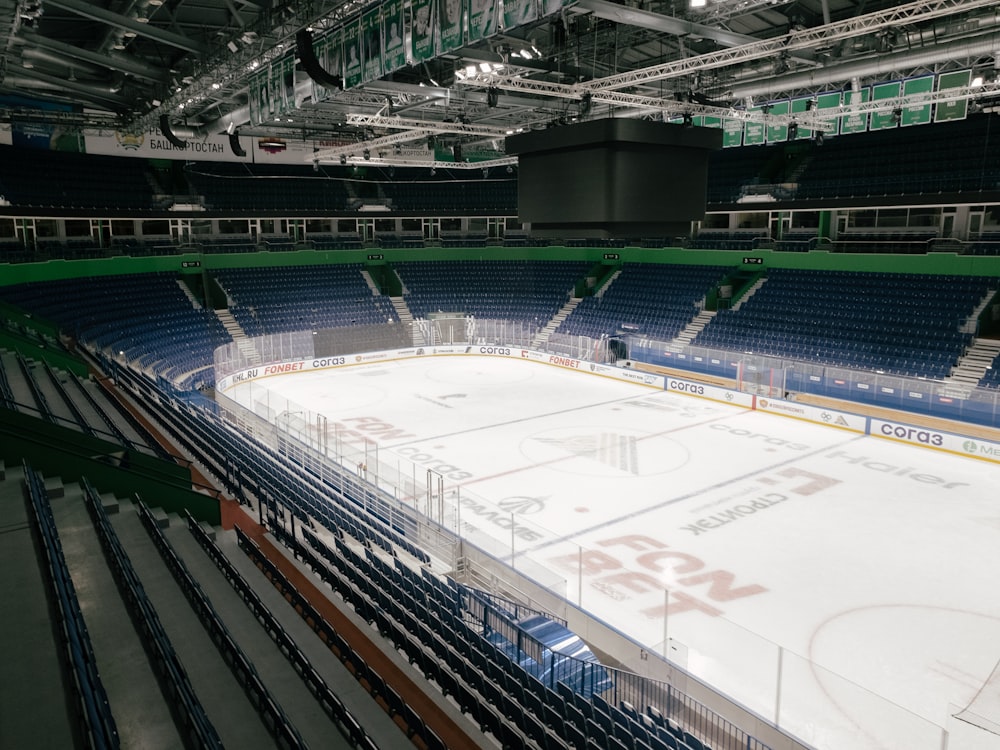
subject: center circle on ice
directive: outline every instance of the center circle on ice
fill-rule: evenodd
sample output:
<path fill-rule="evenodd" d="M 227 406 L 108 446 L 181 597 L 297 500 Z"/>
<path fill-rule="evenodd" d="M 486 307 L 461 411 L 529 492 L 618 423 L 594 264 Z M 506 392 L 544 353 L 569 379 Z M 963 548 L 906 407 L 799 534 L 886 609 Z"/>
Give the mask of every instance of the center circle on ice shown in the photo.
<path fill-rule="evenodd" d="M 576 475 L 603 477 L 651 476 L 671 472 L 685 464 L 689 458 L 689 452 L 683 445 L 667 437 L 614 426 L 591 425 L 559 427 L 536 433 L 523 439 L 519 446 L 520 453 L 539 467 Z"/>

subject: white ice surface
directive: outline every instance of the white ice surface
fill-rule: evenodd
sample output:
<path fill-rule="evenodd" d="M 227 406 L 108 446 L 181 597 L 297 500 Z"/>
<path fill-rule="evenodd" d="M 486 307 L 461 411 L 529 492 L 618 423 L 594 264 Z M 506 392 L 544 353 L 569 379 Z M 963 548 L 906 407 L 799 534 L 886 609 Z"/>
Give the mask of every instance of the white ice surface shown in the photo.
<path fill-rule="evenodd" d="M 565 595 L 600 618 L 659 654 L 667 631 L 672 654 L 700 677 L 817 748 L 996 750 L 999 738 L 949 718 L 972 699 L 1000 659 L 1000 472 L 996 465 L 785 418 L 524 361 L 465 356 L 406 360 L 268 378 L 230 392 L 231 397 L 289 407 L 283 399 L 323 415 L 341 443 L 378 445 L 378 459 L 422 480 L 427 467 L 439 469 L 450 495 L 461 485 L 463 527 L 493 536 L 504 557 L 511 554 L 510 518 L 533 532 L 514 539 L 515 552 L 565 579 Z M 585 563 L 580 586 L 580 547 Z"/>

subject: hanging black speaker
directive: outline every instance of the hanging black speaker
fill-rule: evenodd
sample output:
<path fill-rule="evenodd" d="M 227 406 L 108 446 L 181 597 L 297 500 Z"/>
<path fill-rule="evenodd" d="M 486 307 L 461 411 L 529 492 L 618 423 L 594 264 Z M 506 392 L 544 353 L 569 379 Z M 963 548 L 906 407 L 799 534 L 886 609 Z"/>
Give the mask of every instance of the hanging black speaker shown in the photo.
<path fill-rule="evenodd" d="M 182 140 L 175 135 L 171 128 L 168 115 L 164 114 L 160 116 L 160 130 L 164 137 L 175 147 L 179 149 L 186 149 L 187 145 L 187 142 Z"/>
<path fill-rule="evenodd" d="M 229 134 L 229 141 L 231 150 L 234 156 L 241 158 L 246 157 L 246 152 L 242 147 L 239 141 L 239 136 L 237 130 Z"/>
<path fill-rule="evenodd" d="M 303 68 L 314 82 L 326 88 L 337 89 L 343 89 L 343 81 L 341 77 L 330 73 L 323 69 L 314 52 L 311 32 L 306 29 L 300 29 L 296 35 L 296 41 L 297 53 Z"/>

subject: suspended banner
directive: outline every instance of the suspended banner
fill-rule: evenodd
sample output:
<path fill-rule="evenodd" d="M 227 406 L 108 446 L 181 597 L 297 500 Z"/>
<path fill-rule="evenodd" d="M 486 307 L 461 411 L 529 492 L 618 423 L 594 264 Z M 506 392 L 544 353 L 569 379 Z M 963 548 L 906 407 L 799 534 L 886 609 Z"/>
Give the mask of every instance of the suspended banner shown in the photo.
<path fill-rule="evenodd" d="M 463 0 L 438 0 L 438 53 L 443 54 L 460 48 L 463 43 Z"/>
<path fill-rule="evenodd" d="M 379 6 L 365 12 L 361 18 L 362 34 L 362 53 L 363 57 L 362 72 L 362 80 L 366 82 L 380 79 L 384 73 L 383 63 L 382 14 Z"/>
<path fill-rule="evenodd" d="M 435 55 L 435 39 L 434 30 L 435 26 L 432 22 L 436 9 L 436 0 L 413 0 L 410 7 L 411 19 L 411 48 L 412 58 L 415 63 L 423 62 L 432 59 Z"/>
<path fill-rule="evenodd" d="M 403 41 L 404 19 L 402 0 L 388 0 L 382 7 L 382 22 L 384 46 L 384 55 L 383 74 L 398 70 L 406 65 L 406 55 Z"/>
<path fill-rule="evenodd" d="M 766 139 L 768 143 L 785 142 L 788 137 L 788 128 L 786 124 L 772 123 L 768 123 L 766 129 Z M 789 113 L 790 106 L 790 102 L 786 100 L 784 101 L 774 102 L 770 104 L 770 114 L 775 115 L 785 115 Z"/>
<path fill-rule="evenodd" d="M 362 23 L 360 18 L 344 26 L 343 32 L 344 68 L 344 80 L 345 88 L 351 88 L 357 86 L 362 82 L 363 72 L 361 56 L 362 30 Z"/>
<path fill-rule="evenodd" d="M 740 119 L 727 117 L 723 119 L 723 147 L 725 148 L 742 146 L 742 142 L 744 126 L 744 121 Z"/>
<path fill-rule="evenodd" d="M 841 134 L 846 134 L 862 132 L 866 131 L 868 127 L 868 120 L 869 116 L 867 112 L 847 114 L 840 118 L 840 130 Z M 848 106 L 858 104 L 869 102 L 870 91 L 867 87 L 856 91 L 845 92 L 845 102 Z"/>
<path fill-rule="evenodd" d="M 813 130 L 822 133 L 826 136 L 837 135 L 839 131 L 839 118 L 834 114 L 840 109 L 843 94 L 839 91 L 821 93 L 817 98 L 816 110 L 825 116 L 814 119 Z M 826 113 L 830 113 L 828 117 Z"/>
<path fill-rule="evenodd" d="M 802 114 L 813 111 L 817 102 L 811 97 L 807 97 L 792 100 L 790 104 L 790 110 L 793 115 Z M 796 139 L 803 139 L 811 138 L 814 132 L 812 128 L 803 125 L 797 120 L 797 124 Z"/>
<path fill-rule="evenodd" d="M 466 35 L 469 42 L 476 42 L 496 34 L 498 30 L 498 5 L 497 0 L 470 0 L 467 29 Z"/>
<path fill-rule="evenodd" d="M 745 125 L 744 134 L 744 145 L 763 145 L 765 142 L 765 127 L 763 123 L 759 121 L 747 121 Z M 753 107 L 748 111 L 752 113 L 761 113 L 763 108 L 757 107 Z"/>
<path fill-rule="evenodd" d="M 909 79 L 903 82 L 903 95 L 907 97 L 916 97 L 920 100 L 927 100 L 933 91 L 935 75 L 928 75 Z M 927 124 L 931 122 L 932 109 L 930 103 L 922 104 L 916 103 L 905 106 L 902 111 L 900 125 L 905 126 Z"/>
<path fill-rule="evenodd" d="M 888 110 L 876 111 L 871 113 L 869 128 L 871 131 L 895 128 L 900 123 L 902 112 L 900 108 L 892 108 Z M 872 89 L 872 101 L 878 101 L 890 99 L 896 99 L 900 96 L 901 84 L 898 80 L 874 85 Z"/>
<path fill-rule="evenodd" d="M 331 66 L 330 53 L 330 41 L 333 35 L 328 35 L 315 41 L 313 45 L 313 49 L 318 63 L 321 68 L 332 75 L 340 75 L 339 65 L 336 69 Z M 311 100 L 315 103 L 328 99 L 334 93 L 310 77 L 311 85 Z"/>
<path fill-rule="evenodd" d="M 270 72 L 269 68 L 263 68 L 249 78 L 250 117 L 253 124 L 258 125 L 273 120 L 275 112 L 272 103 Z"/>
<path fill-rule="evenodd" d="M 504 2 L 503 19 L 503 27 L 505 30 L 517 27 L 537 20 L 539 16 L 538 3 L 536 0 L 508 0 Z"/>
<path fill-rule="evenodd" d="M 955 101 L 938 103 L 935 107 L 934 122 L 965 119 L 967 115 L 968 102 L 965 98 Z M 971 80 L 971 70 L 965 70 L 949 73 L 941 73 L 938 78 L 938 91 L 944 91 L 952 88 L 969 87 Z"/>

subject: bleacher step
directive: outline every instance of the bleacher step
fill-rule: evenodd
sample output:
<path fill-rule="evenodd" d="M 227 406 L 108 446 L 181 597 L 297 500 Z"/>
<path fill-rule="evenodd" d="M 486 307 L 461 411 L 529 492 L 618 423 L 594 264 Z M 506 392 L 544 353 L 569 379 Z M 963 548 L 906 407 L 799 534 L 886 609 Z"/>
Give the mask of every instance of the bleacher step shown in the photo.
<path fill-rule="evenodd" d="M 64 497 L 65 493 L 65 488 L 61 477 L 45 477 L 44 484 L 46 493 L 50 499 Z"/>

